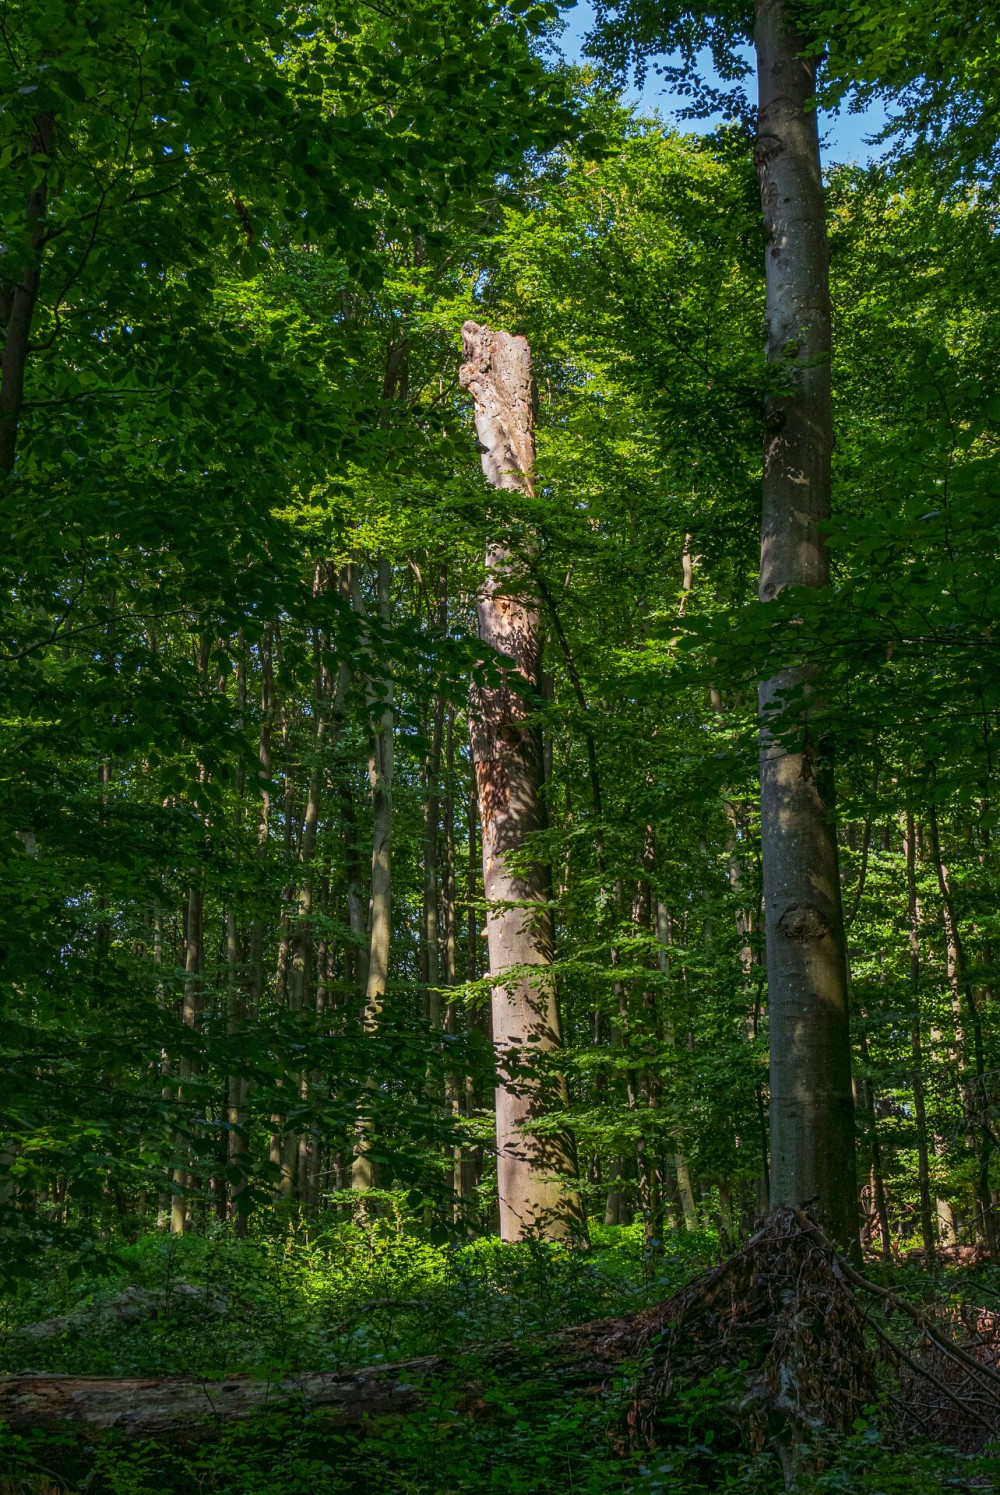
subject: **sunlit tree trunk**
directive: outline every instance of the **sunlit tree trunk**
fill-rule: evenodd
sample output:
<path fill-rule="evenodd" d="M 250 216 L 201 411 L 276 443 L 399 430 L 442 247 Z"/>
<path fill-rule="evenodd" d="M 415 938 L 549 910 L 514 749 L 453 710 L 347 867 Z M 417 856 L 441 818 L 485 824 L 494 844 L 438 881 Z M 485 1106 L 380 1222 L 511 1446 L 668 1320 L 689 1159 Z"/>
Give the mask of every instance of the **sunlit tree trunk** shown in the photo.
<path fill-rule="evenodd" d="M 480 639 L 512 664 L 499 682 L 475 687 L 470 703 L 470 735 L 478 785 L 490 967 L 493 985 L 493 1030 L 499 1077 L 496 1090 L 497 1152 L 501 1236 L 508 1241 L 539 1234 L 554 1240 L 581 1235 L 584 1228 L 571 1141 L 566 1135 L 541 1136 L 532 1131 L 532 1121 L 563 1105 L 563 1083 L 551 1069 L 543 1070 L 537 1061 L 562 1046 L 555 987 L 551 974 L 552 928 L 544 867 L 524 857 L 532 834 L 542 826 L 541 765 L 537 735 L 527 718 L 531 705 L 512 681 L 518 674 L 529 693 L 539 688 L 541 643 L 538 607 L 516 564 L 527 559 L 496 543 L 487 549 L 485 582 L 476 601 Z M 483 473 L 491 487 L 530 493 L 534 463 L 534 387 L 527 341 L 467 322 L 463 329 L 465 360 L 459 379 L 473 397 Z"/>
<path fill-rule="evenodd" d="M 856 1249 L 857 1215 L 845 942 L 833 810 L 832 768 L 816 734 L 817 676 L 796 667 L 777 674 L 760 687 L 761 735 L 761 799 L 770 1039 L 771 1205 L 807 1205 L 820 1211 L 837 1242 Z M 823 588 L 828 582 L 828 554 L 821 527 L 829 517 L 832 428 L 830 397 L 830 312 L 825 211 L 814 100 L 816 64 L 792 26 L 786 0 L 758 0 L 755 33 L 759 90 L 758 131 L 755 152 L 765 229 L 768 390 L 765 419 L 760 598 L 769 603 L 787 586 Z M 772 715 L 790 692 L 799 696 L 781 730 L 792 728 L 787 742 L 772 731 Z"/>

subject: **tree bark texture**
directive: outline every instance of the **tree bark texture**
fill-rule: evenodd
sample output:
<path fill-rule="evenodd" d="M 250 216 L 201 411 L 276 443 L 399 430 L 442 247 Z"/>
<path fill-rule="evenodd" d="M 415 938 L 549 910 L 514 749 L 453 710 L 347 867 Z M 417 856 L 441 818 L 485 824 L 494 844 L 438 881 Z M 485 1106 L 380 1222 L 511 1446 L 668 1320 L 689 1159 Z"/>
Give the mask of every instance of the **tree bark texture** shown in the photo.
<path fill-rule="evenodd" d="M 806 668 L 792 668 L 761 684 L 761 799 L 770 1036 L 771 1154 L 771 1206 L 815 1203 L 841 1247 L 858 1239 L 845 943 L 833 808 L 832 770 L 815 737 L 817 676 Z M 758 132 L 755 152 L 765 229 L 768 393 L 765 415 L 760 597 L 766 603 L 787 586 L 823 588 L 828 582 L 828 554 L 821 527 L 829 517 L 832 428 L 830 397 L 831 335 L 827 243 L 815 97 L 816 62 L 791 24 L 786 0 L 758 0 L 755 33 L 759 89 Z M 769 723 L 787 693 L 806 692 L 807 703 L 795 709 L 795 747 L 779 739 Z"/>
<path fill-rule="evenodd" d="M 576 1171 L 570 1139 L 566 1135 L 540 1136 L 532 1131 L 532 1121 L 563 1105 L 562 1082 L 550 1071 L 540 1074 L 534 1061 L 561 1046 L 556 993 L 551 974 L 552 929 L 544 867 L 523 857 L 530 835 L 543 827 L 540 751 L 524 692 L 513 687 L 516 676 L 536 693 L 540 679 L 541 633 L 538 603 L 513 573 L 519 558 L 502 544 L 487 548 L 486 580 L 477 600 L 479 639 L 512 664 L 497 683 L 473 687 L 469 733 L 479 796 L 490 971 L 493 978 L 492 1012 L 499 1081 L 496 1089 L 497 1155 L 501 1237 L 510 1241 L 538 1234 L 554 1240 L 582 1234 L 584 1220 L 574 1185 Z M 490 487 L 530 493 L 533 473 L 535 391 L 527 340 L 467 322 L 463 328 L 465 360 L 459 380 L 473 398 L 483 472 Z M 536 1073 L 524 1074 L 527 1059 Z"/>

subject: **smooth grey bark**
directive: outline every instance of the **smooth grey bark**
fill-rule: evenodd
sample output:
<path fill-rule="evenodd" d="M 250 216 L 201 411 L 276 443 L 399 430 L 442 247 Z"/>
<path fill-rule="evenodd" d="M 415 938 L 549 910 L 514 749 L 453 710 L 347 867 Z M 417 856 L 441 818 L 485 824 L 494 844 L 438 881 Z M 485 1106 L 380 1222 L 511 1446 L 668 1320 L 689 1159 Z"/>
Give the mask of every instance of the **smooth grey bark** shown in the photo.
<path fill-rule="evenodd" d="M 761 799 L 770 1039 L 771 1205 L 806 1205 L 819 1210 L 838 1245 L 857 1248 L 857 1204 L 845 941 L 833 809 L 833 772 L 817 738 L 817 676 L 803 667 L 783 671 L 761 684 Z M 828 583 L 828 553 L 821 527 L 830 515 L 832 427 L 830 396 L 831 327 L 827 243 L 815 97 L 816 63 L 792 25 L 786 0 L 757 0 L 755 35 L 759 93 L 756 157 L 765 230 L 768 393 L 765 415 L 760 598 L 770 602 L 787 586 L 821 589 Z M 805 691 L 806 703 L 794 708 L 795 747 L 787 747 L 771 729 L 772 714 L 788 694 Z"/>
<path fill-rule="evenodd" d="M 495 1090 L 500 1231 L 504 1241 L 540 1235 L 551 1240 L 581 1237 L 586 1226 L 575 1185 L 576 1169 L 571 1140 L 566 1134 L 542 1135 L 532 1131 L 532 1122 L 565 1104 L 562 1079 L 536 1062 L 562 1046 L 552 971 L 552 927 L 545 868 L 523 857 L 531 835 L 544 826 L 539 743 L 528 718 L 529 704 L 512 682 L 516 674 L 537 694 L 540 678 L 541 634 L 538 604 L 514 573 L 519 558 L 502 544 L 491 544 L 486 553 L 486 579 L 477 599 L 479 638 L 513 665 L 497 682 L 473 687 L 470 706 L 470 740 L 478 787 L 492 996 L 493 1032 L 499 1079 Z M 535 393 L 527 340 L 469 322 L 463 326 L 464 360 L 459 381 L 473 398 L 483 473 L 492 488 L 532 493 Z"/>

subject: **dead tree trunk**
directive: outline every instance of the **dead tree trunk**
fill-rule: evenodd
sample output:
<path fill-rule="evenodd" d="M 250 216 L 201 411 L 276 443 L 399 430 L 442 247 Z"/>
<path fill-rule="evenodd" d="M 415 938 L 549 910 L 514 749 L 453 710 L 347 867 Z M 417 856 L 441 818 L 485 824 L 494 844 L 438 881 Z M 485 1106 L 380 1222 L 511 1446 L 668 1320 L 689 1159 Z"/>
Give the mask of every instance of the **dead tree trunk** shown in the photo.
<path fill-rule="evenodd" d="M 808 666 L 785 669 L 760 685 L 761 799 L 770 1036 L 771 1206 L 814 1204 L 842 1248 L 858 1238 L 845 941 L 833 809 L 833 773 L 818 725 L 819 678 Z M 755 37 L 759 91 L 756 155 L 766 240 L 767 361 L 772 380 L 765 413 L 760 599 L 769 603 L 787 586 L 821 589 L 829 582 L 828 552 L 821 525 L 829 518 L 832 427 L 830 395 L 831 334 L 827 243 L 815 97 L 816 62 L 793 27 L 786 0 L 757 0 Z M 775 728 L 775 713 L 783 714 L 780 734 Z"/>
<path fill-rule="evenodd" d="M 497 682 L 473 687 L 470 714 L 470 737 L 479 795 L 490 970 L 493 979 L 493 1028 L 499 1077 L 496 1092 L 498 1182 L 502 1239 L 515 1240 L 536 1234 L 555 1240 L 580 1235 L 584 1228 L 571 1141 L 566 1135 L 540 1136 L 532 1131 L 532 1121 L 563 1105 L 562 1081 L 538 1062 L 561 1045 L 557 1000 L 551 972 L 552 930 L 544 868 L 525 856 L 531 834 L 542 827 L 541 761 L 527 697 L 539 689 L 541 636 L 538 606 L 517 566 L 526 559 L 499 542 L 486 550 L 486 580 L 477 601 L 480 640 L 512 663 Z M 527 341 L 468 322 L 463 329 L 465 359 L 459 381 L 473 397 L 483 472 L 491 487 L 530 494 L 534 461 L 535 392 Z"/>

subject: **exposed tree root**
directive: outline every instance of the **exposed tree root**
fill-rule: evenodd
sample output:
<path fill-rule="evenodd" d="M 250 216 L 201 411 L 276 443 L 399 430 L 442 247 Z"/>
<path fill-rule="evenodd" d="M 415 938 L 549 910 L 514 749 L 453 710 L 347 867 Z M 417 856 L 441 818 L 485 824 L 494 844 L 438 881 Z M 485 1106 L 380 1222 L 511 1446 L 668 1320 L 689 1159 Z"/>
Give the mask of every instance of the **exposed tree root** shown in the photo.
<path fill-rule="evenodd" d="M 0 1415 L 17 1427 L 80 1426 L 92 1432 L 113 1427 L 126 1437 L 210 1434 L 213 1428 L 263 1410 L 306 1401 L 343 1426 L 414 1411 L 440 1399 L 445 1387 L 452 1416 L 475 1418 L 493 1415 L 483 1387 L 494 1374 L 547 1395 L 570 1392 L 597 1397 L 616 1379 L 631 1384 L 622 1438 L 656 1443 L 688 1395 L 711 1380 L 716 1433 L 756 1450 L 771 1447 L 791 1475 L 803 1448 L 850 1429 L 861 1410 L 879 1402 L 899 1436 L 921 1435 L 966 1448 L 980 1446 L 1000 1428 L 1000 1336 L 998 1316 L 981 1310 L 923 1311 L 862 1276 L 836 1252 L 820 1228 L 797 1210 L 777 1210 L 744 1248 L 664 1302 L 643 1312 L 560 1330 L 529 1345 L 505 1344 L 482 1350 L 472 1359 L 437 1356 L 337 1375 L 295 1375 L 271 1382 L 242 1376 L 213 1381 L 182 1377 L 122 1379 L 30 1375 L 0 1378 Z"/>
<path fill-rule="evenodd" d="M 722 1370 L 733 1372 L 733 1396 L 720 1404 L 734 1435 L 755 1452 L 769 1445 L 791 1479 L 805 1448 L 848 1430 L 863 1409 L 881 1403 L 887 1432 L 902 1437 L 921 1436 L 968 1449 L 980 1447 L 1000 1429 L 1000 1316 L 980 1310 L 942 1312 L 918 1308 L 895 1293 L 868 1280 L 837 1252 L 821 1229 L 799 1210 L 776 1210 L 746 1246 L 664 1304 L 629 1414 L 634 1433 L 653 1440 L 672 1400 Z"/>

